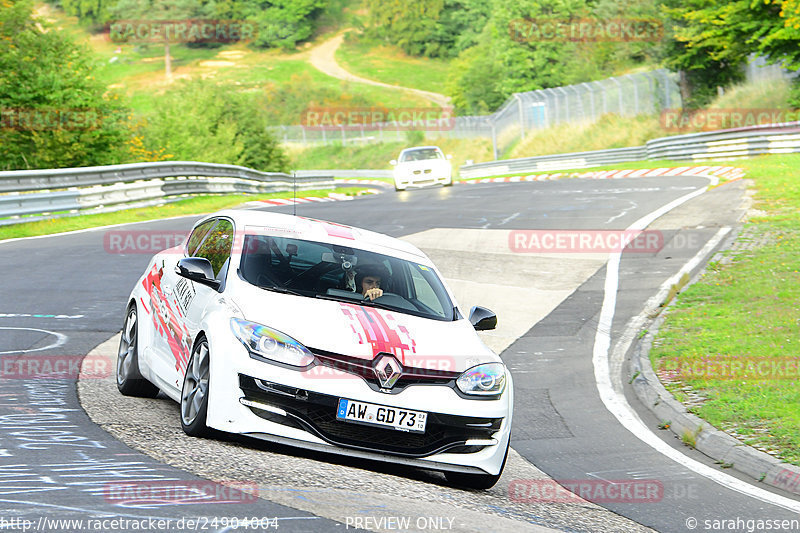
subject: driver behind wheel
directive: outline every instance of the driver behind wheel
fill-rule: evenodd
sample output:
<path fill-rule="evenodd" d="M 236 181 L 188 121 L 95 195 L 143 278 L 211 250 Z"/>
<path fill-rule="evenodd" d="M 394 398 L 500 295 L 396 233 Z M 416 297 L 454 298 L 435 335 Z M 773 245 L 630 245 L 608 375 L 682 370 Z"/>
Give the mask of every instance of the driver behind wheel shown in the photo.
<path fill-rule="evenodd" d="M 388 271 L 384 266 L 377 264 L 370 264 L 359 267 L 356 274 L 356 286 L 361 292 L 365 299 L 374 300 L 382 296 L 383 292 L 381 286 L 388 287 L 389 275 Z"/>

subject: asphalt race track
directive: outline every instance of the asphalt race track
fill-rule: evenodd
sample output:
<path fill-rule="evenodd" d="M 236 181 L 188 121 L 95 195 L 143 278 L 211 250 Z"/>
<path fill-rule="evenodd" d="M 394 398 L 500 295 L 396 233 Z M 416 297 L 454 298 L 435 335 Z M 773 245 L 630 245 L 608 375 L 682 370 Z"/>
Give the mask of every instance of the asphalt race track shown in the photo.
<path fill-rule="evenodd" d="M 102 365 L 112 365 L 127 296 L 148 262 L 151 253 L 120 253 L 109 245 L 109 231 L 160 236 L 187 232 L 197 216 L 84 232 L 0 243 L 0 364 L 0 531 L 189 531 L 352 531 L 639 531 L 747 531 L 747 521 L 799 519 L 797 510 L 773 503 L 790 495 L 772 489 L 768 496 L 722 484 L 696 472 L 698 461 L 733 479 L 745 477 L 723 470 L 667 433 L 630 392 L 626 371 L 611 367 L 620 384 L 614 398 L 598 384 L 598 339 L 608 338 L 612 353 L 631 319 L 639 315 L 660 286 L 713 239 L 733 235 L 746 206 L 742 182 L 731 182 L 699 194 L 657 218 L 648 228 L 658 237 L 658 246 L 623 255 L 610 273 L 607 251 L 532 251 L 517 231 L 623 230 L 669 203 L 708 186 L 708 179 L 696 177 L 662 177 L 609 180 L 571 179 L 543 182 L 486 184 L 394 192 L 348 201 L 298 205 L 298 214 L 362 227 L 411 240 L 429 254 L 452 286 L 461 306 L 484 305 L 498 312 L 499 329 L 483 338 L 511 367 L 516 393 L 511 457 L 499 485 L 488 491 L 463 491 L 448 486 L 441 474 L 301 451 L 245 439 L 199 440 L 182 434 L 177 405 L 166 399 L 122 398 Z M 627 401 L 647 428 L 684 457 L 675 462 L 623 426 L 606 404 Z M 595 494 L 595 504 L 549 491 L 552 478 L 583 493 L 630 482 L 642 492 Z M 70 370 L 64 379 L 33 379 L 29 370 L 57 361 L 68 361 Z M 165 488 L 165 500 L 159 503 L 124 490 L 124 482 Z M 76 384 L 75 367 L 90 351 L 100 372 Z M 207 499 L 199 490 L 176 499 L 173 487 L 207 487 L 214 479 L 218 497 Z M 620 289 L 608 292 L 607 278 L 618 271 Z M 604 314 L 611 294 L 613 315 Z M 270 208 L 291 213 L 292 207 Z"/>

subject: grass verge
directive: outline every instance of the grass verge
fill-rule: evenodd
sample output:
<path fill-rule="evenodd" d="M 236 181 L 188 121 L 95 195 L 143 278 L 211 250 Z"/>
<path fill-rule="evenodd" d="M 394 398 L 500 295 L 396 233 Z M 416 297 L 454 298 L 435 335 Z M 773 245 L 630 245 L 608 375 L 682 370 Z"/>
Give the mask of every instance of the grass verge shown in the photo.
<path fill-rule="evenodd" d="M 800 377 L 798 370 L 800 339 L 797 334 L 800 317 L 800 185 L 796 178 L 800 154 L 761 157 L 732 163 L 745 169 L 755 191 L 755 208 L 733 250 L 726 252 L 725 261 L 710 264 L 701 280 L 679 295 L 658 334 L 650 355 L 654 367 L 667 388 L 674 393 L 690 391 L 704 399 L 694 402 L 690 410 L 716 427 L 727 431 L 743 441 L 793 464 L 800 465 Z"/>
<path fill-rule="evenodd" d="M 449 67 L 449 62 L 444 60 L 421 57 L 413 57 L 406 55 L 399 47 L 382 44 L 378 45 L 349 35 L 336 52 L 336 60 L 351 72 L 362 77 L 394 85 L 419 89 L 444 94 L 446 90 L 446 74 Z"/>
<path fill-rule="evenodd" d="M 227 208 L 235 207 L 250 201 L 283 198 L 291 198 L 294 193 L 284 192 L 259 195 L 204 195 L 188 198 L 158 206 L 129 209 L 106 213 L 91 214 L 29 222 L 6 226 L 0 226 L 0 240 L 54 234 L 96 227 L 127 223 L 132 223 L 188 215 L 200 215 Z M 298 197 L 324 197 L 330 194 L 331 190 L 298 191 Z M 336 193 L 356 195 L 365 189 L 359 187 L 337 188 Z"/>
<path fill-rule="evenodd" d="M 454 172 L 469 159 L 479 162 L 492 160 L 492 145 L 490 140 L 481 138 L 465 139 L 431 138 L 413 139 L 411 135 L 405 135 L 407 140 L 357 145 L 329 145 L 309 147 L 295 147 L 284 145 L 292 161 L 292 168 L 305 170 L 320 169 L 391 169 L 390 160 L 396 159 L 402 149 L 412 146 L 433 145 L 439 146 L 445 153 L 454 156 L 451 161 Z"/>

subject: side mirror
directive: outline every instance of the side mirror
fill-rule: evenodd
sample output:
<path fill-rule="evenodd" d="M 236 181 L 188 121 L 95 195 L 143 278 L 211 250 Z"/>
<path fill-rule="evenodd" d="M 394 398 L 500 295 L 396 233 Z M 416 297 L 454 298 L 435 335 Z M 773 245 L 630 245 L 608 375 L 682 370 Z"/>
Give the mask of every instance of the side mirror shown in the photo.
<path fill-rule="evenodd" d="M 446 157 L 446 159 L 451 160 L 452 158 L 452 154 L 447 154 Z"/>
<path fill-rule="evenodd" d="M 471 309 L 469 319 L 475 330 L 481 331 L 482 330 L 492 330 L 496 328 L 497 322 L 497 317 L 492 311 L 486 308 L 478 306 L 473 306 Z"/>
<path fill-rule="evenodd" d="M 390 164 L 394 166 L 398 165 L 397 164 L 397 160 L 394 159 L 390 161 Z"/>
<path fill-rule="evenodd" d="M 188 257 L 180 260 L 176 268 L 176 273 L 180 276 L 210 287 L 215 290 L 219 289 L 221 282 L 214 278 L 213 269 L 211 264 L 207 259 L 198 257 Z"/>

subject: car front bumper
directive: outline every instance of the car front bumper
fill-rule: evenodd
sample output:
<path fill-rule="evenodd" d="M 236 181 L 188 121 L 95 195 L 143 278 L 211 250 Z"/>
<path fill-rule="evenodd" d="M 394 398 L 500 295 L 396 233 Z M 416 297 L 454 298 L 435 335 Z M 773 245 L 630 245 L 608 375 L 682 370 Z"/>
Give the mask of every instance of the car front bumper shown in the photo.
<path fill-rule="evenodd" d="M 207 425 L 216 429 L 303 448 L 437 470 L 496 475 L 500 472 L 509 440 L 513 405 L 513 387 L 508 370 L 506 391 L 496 400 L 468 399 L 461 397 L 448 385 L 411 385 L 398 394 L 387 394 L 375 391 L 360 377 L 334 369 L 300 371 L 252 359 L 239 342 L 231 337 L 211 344 L 211 378 Z M 425 434 L 405 432 L 389 428 L 369 426 L 336 420 L 336 409 L 339 398 L 426 412 L 428 419 Z"/>

